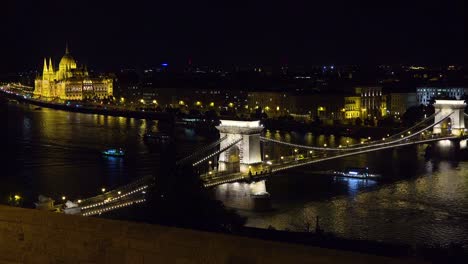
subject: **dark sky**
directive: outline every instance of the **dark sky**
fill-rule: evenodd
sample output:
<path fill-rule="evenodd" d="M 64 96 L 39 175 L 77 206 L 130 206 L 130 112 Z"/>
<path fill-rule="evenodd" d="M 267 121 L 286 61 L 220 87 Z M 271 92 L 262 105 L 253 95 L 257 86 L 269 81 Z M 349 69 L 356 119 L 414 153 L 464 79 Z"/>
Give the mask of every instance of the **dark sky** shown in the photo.
<path fill-rule="evenodd" d="M 163 61 L 182 66 L 190 57 L 195 64 L 227 65 L 242 64 L 276 65 L 280 63 L 312 65 L 316 64 L 411 63 L 451 63 L 462 62 L 465 47 L 464 30 L 465 22 L 463 0 L 408 0 L 376 1 L 338 0 L 316 1 L 309 0 L 245 1 L 179 1 L 175 0 L 157 1 L 128 0 L 124 1 L 76 0 L 1 0 L 1 26 L 0 72 L 32 69 L 41 66 L 43 56 L 53 56 L 57 62 L 62 53 L 67 40 L 75 59 L 99 70 L 110 70 L 126 67 L 156 65 Z"/>

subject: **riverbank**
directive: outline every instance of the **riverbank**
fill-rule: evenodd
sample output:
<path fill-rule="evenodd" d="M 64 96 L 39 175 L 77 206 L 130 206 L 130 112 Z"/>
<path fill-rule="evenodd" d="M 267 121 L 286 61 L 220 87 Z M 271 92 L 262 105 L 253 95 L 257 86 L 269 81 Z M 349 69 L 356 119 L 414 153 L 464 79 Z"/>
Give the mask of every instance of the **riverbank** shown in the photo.
<path fill-rule="evenodd" d="M 89 114 L 96 114 L 110 116 L 127 117 L 131 118 L 150 119 L 164 121 L 174 122 L 174 117 L 171 113 L 161 112 L 135 111 L 131 110 L 109 109 L 105 107 L 100 108 L 94 107 L 93 108 L 87 107 L 77 104 L 71 104 L 69 105 L 49 102 L 27 98 L 23 96 L 1 90 L 0 91 L 0 95 L 8 99 L 15 100 L 21 103 L 26 103 L 34 105 L 41 107 L 51 108 L 52 109 L 73 112 Z"/>

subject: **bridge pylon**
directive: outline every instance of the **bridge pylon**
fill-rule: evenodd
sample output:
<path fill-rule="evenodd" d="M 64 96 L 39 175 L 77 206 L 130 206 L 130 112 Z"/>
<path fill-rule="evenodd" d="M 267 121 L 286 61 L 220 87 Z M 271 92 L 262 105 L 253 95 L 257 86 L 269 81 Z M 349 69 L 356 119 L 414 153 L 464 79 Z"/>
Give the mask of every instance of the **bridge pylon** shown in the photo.
<path fill-rule="evenodd" d="M 466 108 L 466 104 L 464 100 L 436 100 L 434 105 L 436 114 L 434 122 L 437 123 L 444 118 L 450 114 L 450 119 L 446 122 L 441 122 L 433 127 L 433 134 L 441 134 L 443 129 L 447 129 L 453 135 L 459 136 L 464 134 L 466 130 L 465 128 L 464 113 L 464 109 Z"/>
<path fill-rule="evenodd" d="M 225 151 L 220 153 L 219 156 L 218 167 L 220 171 L 229 170 L 234 166 L 234 170 L 238 169 L 240 172 L 247 173 L 249 172 L 250 167 L 262 163 L 262 158 L 260 146 L 260 135 L 264 128 L 263 127 L 258 120 L 254 121 L 224 120 L 221 120 L 221 124 L 215 128 L 219 130 L 221 138 L 226 136 L 226 140 L 223 140 L 220 144 L 220 149 L 223 149 L 233 142 L 240 141 Z"/>

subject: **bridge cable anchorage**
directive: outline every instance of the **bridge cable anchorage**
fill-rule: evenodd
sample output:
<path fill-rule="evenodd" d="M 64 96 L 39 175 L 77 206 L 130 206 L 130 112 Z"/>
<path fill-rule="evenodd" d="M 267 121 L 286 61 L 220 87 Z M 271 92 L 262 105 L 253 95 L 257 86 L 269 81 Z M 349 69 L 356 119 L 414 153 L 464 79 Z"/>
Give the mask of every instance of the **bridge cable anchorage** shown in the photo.
<path fill-rule="evenodd" d="M 415 141 L 401 143 L 388 146 L 381 146 L 377 148 L 363 150 L 339 154 L 334 156 L 326 157 L 319 159 L 307 161 L 305 162 L 282 166 L 273 168 L 271 172 L 277 172 L 289 169 L 325 161 L 345 157 L 356 155 L 363 154 L 376 151 L 400 147 L 412 145 L 429 143 L 437 141 L 446 140 L 457 139 L 457 136 L 450 136 L 448 137 L 441 137 Z"/>
<path fill-rule="evenodd" d="M 425 131 L 444 121 L 455 112 L 452 112 L 437 122 L 430 125 L 424 128 L 419 130 L 416 132 L 404 137 L 397 138 L 397 139 L 385 142 L 381 142 L 377 141 L 367 145 L 357 144 L 352 147 L 334 148 L 316 147 L 285 142 L 283 141 L 261 137 L 261 141 L 270 141 L 276 143 L 298 148 L 314 150 L 337 151 L 348 151 L 362 149 L 371 148 L 378 145 L 387 145 L 406 140 L 420 134 Z M 427 120 L 423 121 L 426 122 Z"/>
<path fill-rule="evenodd" d="M 232 147 L 241 141 L 244 138 L 240 137 L 239 138 L 233 141 L 227 145 L 223 148 L 216 151 L 208 155 L 202 159 L 197 161 L 192 164 L 192 166 L 196 166 L 212 157 L 225 151 Z"/>
<path fill-rule="evenodd" d="M 181 165 L 196 157 L 213 148 L 217 146 L 226 139 L 227 139 L 227 135 L 225 135 L 225 136 L 212 143 L 208 145 L 203 147 L 197 151 L 188 156 L 183 158 L 175 163 L 177 164 L 175 165 Z"/>

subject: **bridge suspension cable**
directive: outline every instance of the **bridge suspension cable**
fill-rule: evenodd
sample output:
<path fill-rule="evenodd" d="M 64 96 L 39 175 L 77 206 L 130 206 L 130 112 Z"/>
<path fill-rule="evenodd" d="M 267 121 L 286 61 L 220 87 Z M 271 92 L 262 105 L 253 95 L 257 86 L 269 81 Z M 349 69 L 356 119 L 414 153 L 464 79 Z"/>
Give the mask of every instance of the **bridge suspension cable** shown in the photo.
<path fill-rule="evenodd" d="M 377 145 L 387 145 L 405 140 L 413 137 L 431 128 L 445 120 L 455 112 L 452 112 L 437 122 L 430 125 L 422 129 L 418 130 L 418 131 L 407 136 L 401 137 L 391 141 L 383 142 L 375 141 L 370 144 L 362 145 L 355 145 L 347 147 L 339 148 L 335 148 L 317 147 L 290 143 L 278 140 L 261 137 L 260 139 L 263 141 L 270 141 L 276 143 L 298 148 L 313 150 L 334 151 L 349 151 L 353 150 L 371 148 Z M 427 121 L 427 119 L 421 122 L 416 125 L 419 125 Z M 400 131 L 400 136 L 403 135 Z M 405 131 L 408 132 L 408 130 Z"/>
<path fill-rule="evenodd" d="M 440 110 L 427 117 L 421 121 L 411 127 L 404 130 L 396 134 L 391 135 L 385 139 L 391 141 L 394 137 L 396 140 L 396 138 L 400 139 L 398 137 L 406 134 L 415 128 L 416 128 L 425 123 L 428 121 L 431 121 L 439 112 L 440 114 Z M 361 147 L 364 145 L 362 144 L 355 144 L 344 147 L 347 149 L 357 147 Z M 364 144 L 367 145 L 368 145 L 379 142 L 380 141 L 368 141 Z"/>
<path fill-rule="evenodd" d="M 177 164 L 175 165 L 181 165 L 200 155 L 213 148 L 217 146 L 223 141 L 226 139 L 227 139 L 227 134 L 216 141 L 202 148 L 188 156 L 183 158 L 175 163 Z"/>
<path fill-rule="evenodd" d="M 395 137 L 397 137 L 403 135 L 412 130 L 427 122 L 428 121 L 432 120 L 439 112 L 440 114 L 440 110 L 427 117 L 421 121 L 409 128 L 396 134 L 392 135 L 386 138 L 389 139 Z"/>
<path fill-rule="evenodd" d="M 239 138 L 233 141 L 224 147 L 208 155 L 202 159 L 198 160 L 198 161 L 193 163 L 193 164 L 191 165 L 196 166 L 212 157 L 221 153 L 227 150 L 235 145 L 241 141 L 244 138 L 240 137 Z"/>
<path fill-rule="evenodd" d="M 450 137 L 434 138 L 424 140 L 407 142 L 386 146 L 380 146 L 376 148 L 344 153 L 332 156 L 308 161 L 300 163 L 297 163 L 285 166 L 274 168 L 270 171 L 275 172 L 302 166 L 325 161 L 344 157 L 362 154 L 381 150 L 393 148 L 407 146 L 411 145 L 428 143 L 436 141 L 445 140 L 456 139 L 458 136 L 448 136 Z"/>

